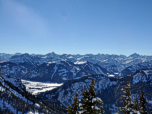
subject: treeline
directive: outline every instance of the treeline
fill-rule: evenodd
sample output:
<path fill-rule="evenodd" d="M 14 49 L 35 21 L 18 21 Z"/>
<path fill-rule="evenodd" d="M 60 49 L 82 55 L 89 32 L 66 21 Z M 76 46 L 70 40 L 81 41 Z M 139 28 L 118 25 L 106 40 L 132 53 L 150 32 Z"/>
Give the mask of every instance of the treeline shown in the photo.
<path fill-rule="evenodd" d="M 33 101 L 32 103 L 30 100 L 25 101 L 11 93 L 11 94 L 7 92 L 9 91 L 5 91 L 1 92 L 0 90 L 0 99 L 2 103 L 3 107 L 4 106 L 2 110 L 0 107 L 0 114 L 14 114 L 6 105 L 10 105 L 15 111 L 16 109 L 15 114 L 19 114 L 18 113 L 18 112 L 22 112 L 22 114 L 24 114 L 28 112 L 28 111 L 32 111 L 46 114 L 64 114 L 66 113 L 62 110 L 65 110 L 61 108 L 63 107 L 58 106 L 55 106 L 44 101 L 39 101 L 35 102 L 34 101 L 40 99 L 38 98 L 34 98 L 36 99 L 31 101 Z M 39 104 L 39 107 L 34 104 L 37 103 Z M 30 96 L 28 97 L 31 99 Z"/>
<path fill-rule="evenodd" d="M 134 104 L 133 101 L 131 98 L 131 85 L 129 81 L 127 81 L 127 85 L 125 86 L 124 84 L 123 87 L 125 87 L 120 90 L 123 92 L 123 95 L 121 95 L 122 99 L 121 97 L 121 102 L 122 102 L 124 106 L 122 107 L 117 107 L 119 108 L 119 112 L 121 113 L 128 114 L 149 114 L 147 108 L 148 100 L 146 99 L 144 95 L 145 95 L 144 90 L 141 90 L 141 93 L 138 100 L 137 93 L 136 96 Z M 152 114 L 152 111 L 151 112 Z"/>
<path fill-rule="evenodd" d="M 88 88 L 86 89 L 84 89 L 80 97 L 76 91 L 75 96 L 74 98 L 72 103 L 71 101 L 71 105 L 69 105 L 67 110 L 68 114 L 105 114 L 105 113 L 103 105 L 103 101 L 99 98 L 96 97 L 97 95 L 94 89 L 95 89 L 95 81 L 93 78 Z M 144 90 L 141 90 L 141 92 L 139 96 L 138 97 L 136 93 L 136 99 L 135 97 L 134 102 L 131 98 L 131 85 L 129 81 L 127 81 L 127 85 L 123 85 L 123 88 L 121 90 L 123 94 L 121 96 L 120 102 L 122 103 L 122 107 L 118 107 L 119 111 L 116 113 L 123 114 L 152 114 L 152 109 L 149 113 L 147 107 L 148 101 L 145 97 L 144 94 L 145 96 Z"/>
<path fill-rule="evenodd" d="M 10 82 L 5 80 L 2 76 L 0 76 L 0 80 L 2 80 L 2 82 L 0 82 L 0 86 L 6 89 L 2 91 L 0 91 L 0 99 L 2 106 L 5 106 L 2 108 L 0 108 L 0 113 L 5 114 L 14 114 L 15 111 L 15 114 L 18 114 L 18 112 L 22 112 L 22 114 L 29 112 L 27 111 L 32 111 L 47 114 L 65 114 L 66 112 L 65 108 L 63 107 L 53 105 L 45 101 L 44 101 L 40 98 L 28 92 L 23 88 L 23 91 L 16 87 L 11 83 Z M 14 108 L 12 109 L 8 108 L 7 104 L 10 107 Z M 22 98 L 19 97 L 18 95 L 22 95 Z M 18 94 L 17 96 L 16 94 L 15 96 L 14 92 Z M 37 103 L 39 106 L 34 105 Z M 7 78 L 12 78 L 8 76 L 7 76 Z M 24 99 L 26 100 L 23 100 Z"/>
<path fill-rule="evenodd" d="M 0 85 L 6 89 L 4 91 L 0 91 L 0 99 L 2 103 L 3 109 L 2 108 L 0 112 L 4 114 L 6 113 L 10 113 L 10 114 L 14 112 L 15 111 L 16 114 L 18 114 L 18 112 L 22 112 L 23 114 L 29 111 L 35 111 L 45 113 L 47 113 L 45 114 L 49 113 L 49 109 L 47 109 L 47 107 L 42 104 L 41 103 L 41 102 L 36 101 L 38 102 L 34 102 L 39 99 L 35 98 L 33 97 L 35 96 L 29 95 L 30 96 L 26 95 L 30 100 L 26 99 L 28 100 L 24 100 L 21 98 L 16 96 L 7 88 L 5 88 L 1 83 Z M 13 108 L 11 108 L 13 111 L 13 112 L 5 105 L 10 105 L 8 106 Z M 37 103 L 41 106 L 40 107 L 36 106 L 35 103 Z M 25 97 L 25 96 L 23 98 L 27 99 Z"/>

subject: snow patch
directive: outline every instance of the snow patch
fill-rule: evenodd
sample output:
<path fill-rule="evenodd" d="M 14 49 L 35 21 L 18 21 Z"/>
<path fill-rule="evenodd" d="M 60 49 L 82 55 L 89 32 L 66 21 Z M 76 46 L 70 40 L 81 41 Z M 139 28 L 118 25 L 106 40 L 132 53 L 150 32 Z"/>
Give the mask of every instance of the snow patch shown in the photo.
<path fill-rule="evenodd" d="M 82 62 L 84 61 L 79 62 L 79 61 L 73 63 L 76 64 L 83 64 L 88 63 L 86 61 Z"/>

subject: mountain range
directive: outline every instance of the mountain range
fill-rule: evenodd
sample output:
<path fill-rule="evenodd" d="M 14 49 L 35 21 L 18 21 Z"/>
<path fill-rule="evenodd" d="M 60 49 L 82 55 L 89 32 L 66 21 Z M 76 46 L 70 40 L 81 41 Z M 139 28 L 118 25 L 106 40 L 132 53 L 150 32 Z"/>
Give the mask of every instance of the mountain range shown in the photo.
<path fill-rule="evenodd" d="M 123 85 L 126 85 L 128 80 L 131 82 L 131 97 L 134 103 L 134 101 L 137 93 L 138 99 L 142 89 L 144 89 L 145 95 L 145 96 L 148 100 L 148 107 L 149 113 L 152 108 L 152 69 L 146 69 L 144 70 L 139 70 L 128 75 L 121 77 L 116 78 L 114 77 L 108 77 L 104 75 L 85 76 L 79 79 L 71 80 L 68 81 L 61 86 L 49 91 L 43 92 L 37 95 L 41 98 L 46 100 L 46 101 L 50 99 L 56 99 L 60 101 L 65 107 L 68 107 L 73 100 L 75 94 L 77 91 L 79 95 L 79 99 L 81 99 L 81 95 L 83 91 L 83 89 L 87 89 L 87 88 L 89 85 L 92 78 L 94 78 L 96 83 L 95 84 L 95 90 L 97 94 L 97 97 L 101 98 L 103 101 L 104 105 L 104 109 L 106 113 L 107 114 L 114 114 L 119 112 L 118 107 L 122 107 L 122 102 L 121 104 L 120 100 L 122 93 L 121 89 L 123 88 Z"/>
<path fill-rule="evenodd" d="M 78 55 L 64 54 L 60 55 L 53 52 L 45 55 L 35 54 L 29 54 L 27 53 L 23 54 L 19 53 L 13 54 L 9 54 L 1 53 L 0 60 L 0 64 L 5 72 L 14 77 L 30 80 L 39 81 L 46 81 L 62 83 L 66 82 L 68 80 L 77 79 L 82 77 L 85 76 L 96 74 L 101 74 L 109 76 L 117 76 L 115 77 L 127 75 L 140 69 L 151 68 L 152 58 L 152 56 L 140 55 L 135 53 L 129 56 L 121 55 L 98 54 L 96 55 L 90 54 L 82 55 L 76 54 Z"/>
<path fill-rule="evenodd" d="M 60 55 L 53 52 L 45 55 L 37 54 L 27 54 L 29 53 L 21 54 L 22 53 L 10 54 L 0 53 L 0 64 L 2 71 L 0 75 L 0 80 L 1 96 L 0 102 L 0 107 L 1 111 L 8 111 L 15 113 L 16 111 L 20 112 L 25 111 L 21 108 L 15 107 L 12 102 L 18 103 L 20 101 L 23 108 L 26 101 L 27 107 L 34 107 L 26 110 L 31 111 L 37 110 L 40 113 L 46 111 L 50 111 L 50 113 L 66 113 L 66 110 L 65 110 L 72 100 L 74 96 L 75 92 L 78 92 L 80 100 L 83 89 L 87 89 L 88 85 L 89 85 L 92 78 L 94 78 L 96 83 L 96 87 L 95 89 L 97 96 L 103 100 L 104 104 L 104 109 L 107 114 L 113 113 L 114 114 L 118 112 L 118 106 L 123 106 L 120 102 L 120 98 L 122 94 L 121 89 L 125 84 L 126 86 L 126 81 L 130 80 L 132 88 L 131 87 L 132 98 L 134 101 L 136 93 L 139 95 L 141 90 L 144 89 L 146 98 L 147 98 L 149 103 L 148 110 L 150 111 L 152 108 L 151 106 L 152 102 L 152 56 L 140 55 L 135 53 L 129 56 L 121 55 L 98 54 L 96 55 L 90 54 L 82 55 L 76 54 L 78 55 L 64 54 Z M 24 79 L 25 80 L 34 81 L 56 83 L 62 83 L 60 87 L 55 87 L 55 89 L 44 91 L 39 92 L 35 95 L 30 94 L 30 86 L 27 91 L 25 86 L 27 82 L 25 81 L 25 85 L 20 81 Z M 12 96 L 16 101 L 11 102 Z M 43 88 L 46 86 L 42 84 Z M 5 97 L 9 95 L 11 97 Z M 45 105 L 48 108 L 44 108 Z"/>

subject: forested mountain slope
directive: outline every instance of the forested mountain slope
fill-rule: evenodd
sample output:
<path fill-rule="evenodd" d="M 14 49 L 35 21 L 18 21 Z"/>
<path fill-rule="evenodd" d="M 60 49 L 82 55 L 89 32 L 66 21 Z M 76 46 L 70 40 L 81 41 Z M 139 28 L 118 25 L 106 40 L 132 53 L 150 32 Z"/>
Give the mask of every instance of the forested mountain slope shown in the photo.
<path fill-rule="evenodd" d="M 54 106 L 53 104 L 50 104 L 44 101 L 36 96 L 33 95 L 28 92 L 27 92 L 25 87 L 22 83 L 21 80 L 13 77 L 11 77 L 4 72 L 2 70 L 0 73 L 0 112 L 4 114 L 7 113 L 15 114 L 18 113 L 29 113 L 31 112 L 36 113 L 40 113 L 47 114 L 45 113 L 52 114 L 61 113 L 61 114 L 66 112 L 64 106 L 62 107 L 59 105 Z"/>
<path fill-rule="evenodd" d="M 148 110 L 149 108 L 149 112 L 151 108 L 150 104 L 152 100 L 152 70 L 147 69 L 145 70 L 139 70 L 133 73 L 122 77 L 116 78 L 112 77 L 108 77 L 103 75 L 90 76 L 82 77 L 82 78 L 69 81 L 68 81 L 61 86 L 57 88 L 50 91 L 45 92 L 38 95 L 39 96 L 44 99 L 57 99 L 67 107 L 73 99 L 75 92 L 79 92 L 77 93 L 81 96 L 78 98 L 81 98 L 82 91 L 89 85 L 92 78 L 94 78 L 96 83 L 96 87 L 95 91 L 97 92 L 97 96 L 103 100 L 104 104 L 104 110 L 105 110 L 107 114 L 114 113 L 116 113 L 118 110 L 117 106 L 122 106 L 121 102 L 120 104 L 120 99 L 122 94 L 121 90 L 123 87 L 123 85 L 126 85 L 126 81 L 130 80 L 132 86 L 131 91 L 133 101 L 135 99 L 136 93 L 139 95 L 142 89 L 144 89 L 146 98 L 148 99 L 149 105 Z"/>

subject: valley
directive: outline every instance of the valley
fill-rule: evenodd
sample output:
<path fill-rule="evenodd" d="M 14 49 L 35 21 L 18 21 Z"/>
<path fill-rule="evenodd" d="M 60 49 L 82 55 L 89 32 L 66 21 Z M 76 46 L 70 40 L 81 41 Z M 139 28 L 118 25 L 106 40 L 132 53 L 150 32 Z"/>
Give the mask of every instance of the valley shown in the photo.
<path fill-rule="evenodd" d="M 149 112 L 152 107 L 150 107 L 152 99 L 152 56 L 144 56 L 137 54 L 133 54 L 129 56 L 119 55 L 112 55 L 102 54 L 94 55 L 90 54 L 82 55 L 74 55 L 68 54 L 58 55 L 53 52 L 45 55 L 40 55 L 20 54 L 20 53 L 12 55 L 6 54 L 2 54 L 0 63 L 1 67 L 1 76 L 5 79 L 1 81 L 3 87 L 3 81 L 5 80 L 15 86 L 18 85 L 25 87 L 23 91 L 26 91 L 29 95 L 33 95 L 33 99 L 38 99 L 40 100 L 31 104 L 36 104 L 39 106 L 42 98 L 43 102 L 43 105 L 39 107 L 44 108 L 44 104 L 48 106 L 50 105 L 52 107 L 44 110 L 56 113 L 55 111 L 59 113 L 60 109 L 62 109 L 62 113 L 66 113 L 66 109 L 71 103 L 75 93 L 77 92 L 81 100 L 82 89 L 86 89 L 89 85 L 91 80 L 94 79 L 95 81 L 95 92 L 97 93 L 97 97 L 101 99 L 104 103 L 103 107 L 107 114 L 114 113 L 118 113 L 118 107 L 123 105 L 118 101 L 121 96 L 121 89 L 129 79 L 132 85 L 131 93 L 131 97 L 134 101 L 135 97 L 135 94 L 140 92 L 144 87 L 146 99 L 148 97 L 149 107 Z M 21 94 L 18 90 L 11 87 L 10 91 L 18 91 L 21 96 L 26 94 Z M 8 81 L 14 79 L 18 81 Z M 41 111 L 37 109 L 38 112 L 42 112 Z M 6 105 L 2 105 L 2 107 Z"/>
<path fill-rule="evenodd" d="M 25 85 L 27 91 L 31 93 L 32 94 L 36 95 L 41 93 L 42 92 L 49 91 L 53 89 L 62 85 L 64 84 L 53 83 L 47 82 L 36 82 L 24 80 L 21 80 L 23 85 Z"/>

